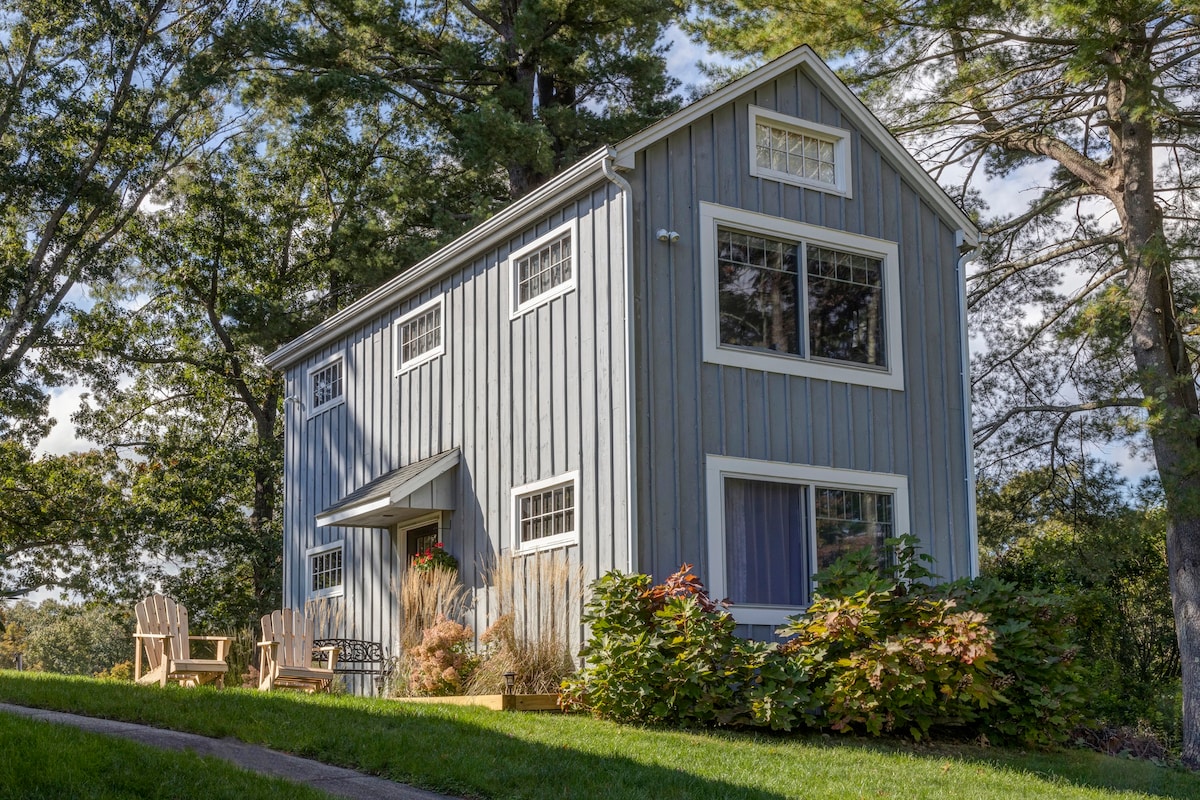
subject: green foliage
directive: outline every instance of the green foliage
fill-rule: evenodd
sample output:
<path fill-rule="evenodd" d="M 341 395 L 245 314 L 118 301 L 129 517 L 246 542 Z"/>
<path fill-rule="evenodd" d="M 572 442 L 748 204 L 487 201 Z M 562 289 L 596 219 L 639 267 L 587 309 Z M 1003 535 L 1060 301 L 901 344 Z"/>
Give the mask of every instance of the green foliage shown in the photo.
<path fill-rule="evenodd" d="M 4 634 L 0 650 L 0 657 L 11 666 L 16 653 L 23 653 L 26 669 L 68 674 L 91 675 L 108 671 L 121 662 L 128 661 L 133 650 L 133 619 L 129 610 L 99 604 L 67 605 L 49 599 L 36 606 L 24 600 L 9 607 L 4 614 Z"/>
<path fill-rule="evenodd" d="M 802 677 L 789 663 L 777 657 L 774 645 L 743 641 L 734 635 L 735 620 L 707 595 L 687 564 L 661 584 L 652 587 L 649 576 L 609 572 L 595 582 L 584 616 L 592 635 L 581 651 L 587 666 L 563 682 L 563 707 L 585 709 L 598 716 L 620 721 L 673 725 L 738 725 L 790 730 L 796 709 L 808 701 Z"/>
<path fill-rule="evenodd" d="M 1170 742 L 1179 739 L 1178 713 L 1162 714 L 1161 697 L 1175 694 L 1181 669 L 1173 621 L 1165 549 L 1166 517 L 1157 492 L 1146 490 L 1134 494 L 1109 466 L 1086 463 L 1023 472 L 1002 484 L 983 483 L 979 489 L 981 558 L 986 573 L 1022 592 L 1052 592 L 1060 596 L 1065 607 L 1057 613 L 1068 618 L 1079 642 L 1078 664 L 1091 691 L 1091 712 L 1105 724 L 1148 727 Z"/>
<path fill-rule="evenodd" d="M 806 613 L 791 620 L 779 633 L 791 637 L 783 649 L 797 667 L 809 675 L 814 700 L 825 712 L 819 724 L 836 731 L 864 731 L 870 734 L 907 733 L 917 740 L 926 737 L 934 726 L 966 728 L 976 722 L 1001 700 L 989 679 L 989 665 L 996 660 L 992 633 L 981 613 L 957 610 L 955 602 L 907 590 L 901 584 L 883 592 L 860 591 L 848 596 L 817 597 Z"/>
<path fill-rule="evenodd" d="M 35 456 L 15 440 L 0 441 L 0 598 L 17 597 L 46 586 L 59 586 L 90 595 L 119 593 L 136 594 L 146 587 L 137 577 L 140 546 L 146 530 L 146 520 L 128 500 L 130 477 L 112 453 L 96 451 L 59 456 Z"/>

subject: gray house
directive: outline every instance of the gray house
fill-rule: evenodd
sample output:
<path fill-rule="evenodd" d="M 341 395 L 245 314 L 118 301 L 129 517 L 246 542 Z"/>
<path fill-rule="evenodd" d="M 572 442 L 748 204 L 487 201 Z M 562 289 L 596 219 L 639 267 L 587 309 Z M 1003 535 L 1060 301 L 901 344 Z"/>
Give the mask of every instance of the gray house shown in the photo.
<path fill-rule="evenodd" d="M 918 536 L 946 579 L 976 574 L 963 264 L 979 233 L 971 221 L 809 48 L 799 48 L 611 148 L 604 148 L 273 354 L 269 364 L 287 372 L 284 602 L 298 607 L 314 597 L 341 597 L 347 635 L 395 645 L 395 586 L 412 554 L 438 540 L 461 561 L 463 582 L 476 593 L 476 632 L 488 624 L 487 590 L 479 563 L 548 552 L 583 565 L 589 580 L 612 568 L 663 576 L 689 561 L 717 596 L 729 596 L 747 635 L 763 636 L 810 600 L 813 573 L 842 553 L 907 531 Z"/>

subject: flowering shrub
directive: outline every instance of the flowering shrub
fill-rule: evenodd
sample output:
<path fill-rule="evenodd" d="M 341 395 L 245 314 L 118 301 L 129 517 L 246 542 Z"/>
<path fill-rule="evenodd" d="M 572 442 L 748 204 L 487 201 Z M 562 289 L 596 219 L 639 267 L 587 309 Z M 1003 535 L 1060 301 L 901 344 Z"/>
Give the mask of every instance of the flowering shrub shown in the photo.
<path fill-rule="evenodd" d="M 473 633 L 470 628 L 441 616 L 434 625 L 425 630 L 420 644 L 412 648 L 409 654 L 410 662 L 409 688 L 413 693 L 425 695 L 451 695 L 461 693 L 463 685 L 478 662 L 472 648 Z"/>
<path fill-rule="evenodd" d="M 414 555 L 411 562 L 412 569 L 418 572 L 429 572 L 435 569 L 454 571 L 458 569 L 459 564 L 458 560 L 444 549 L 443 543 L 437 542 L 434 546 Z"/>
<path fill-rule="evenodd" d="M 1080 719 L 1083 699 L 1069 641 L 1070 624 L 1052 598 L 1019 595 L 1009 586 L 986 581 L 935 586 L 925 583 L 934 576 L 924 567 L 913 536 L 892 540 L 894 566 L 882 574 L 872 558 L 851 555 L 817 577 L 822 590 L 805 613 L 792 618 L 778 633 L 791 639 L 782 645 L 745 641 L 734 635 L 735 623 L 722 604 L 710 598 L 688 565 L 655 587 L 648 576 L 609 572 L 595 583 L 584 617 L 592 632 L 581 651 L 588 665 L 563 683 L 562 704 L 618 721 L 680 725 L 728 725 L 786 730 L 799 727 L 925 738 L 937 729 L 1035 745 L 1061 741 Z"/>
<path fill-rule="evenodd" d="M 649 576 L 609 572 L 596 582 L 583 619 L 591 626 L 591 637 L 581 651 L 588 665 L 563 682 L 561 701 L 565 708 L 588 710 L 598 716 L 620 721 L 677 725 L 737 725 L 790 728 L 793 707 L 806 697 L 791 673 L 790 663 L 775 656 L 775 645 L 742 640 L 734 634 L 735 622 L 721 604 L 711 599 L 687 564 L 661 584 L 652 587 Z"/>

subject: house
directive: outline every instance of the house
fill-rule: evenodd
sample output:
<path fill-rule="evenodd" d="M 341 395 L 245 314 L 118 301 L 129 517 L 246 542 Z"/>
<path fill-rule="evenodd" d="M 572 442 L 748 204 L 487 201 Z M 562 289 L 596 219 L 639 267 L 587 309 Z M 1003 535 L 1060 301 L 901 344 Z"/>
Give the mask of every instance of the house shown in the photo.
<path fill-rule="evenodd" d="M 268 363 L 287 372 L 284 602 L 298 606 L 315 597 L 342 597 L 347 634 L 395 646 L 396 603 L 392 591 L 411 555 L 437 541 L 462 562 L 462 579 L 476 594 L 474 629 L 486 627 L 489 609 L 480 564 L 489 559 L 552 552 L 583 565 L 590 579 L 612 569 L 663 575 L 692 562 L 716 596 L 728 596 L 747 635 L 763 636 L 810 600 L 813 573 L 841 553 L 907 532 L 917 535 L 941 576 L 951 579 L 976 573 L 964 290 L 964 262 L 980 236 L 972 222 L 811 50 L 802 46 L 613 147 L 604 148 L 274 353 Z"/>

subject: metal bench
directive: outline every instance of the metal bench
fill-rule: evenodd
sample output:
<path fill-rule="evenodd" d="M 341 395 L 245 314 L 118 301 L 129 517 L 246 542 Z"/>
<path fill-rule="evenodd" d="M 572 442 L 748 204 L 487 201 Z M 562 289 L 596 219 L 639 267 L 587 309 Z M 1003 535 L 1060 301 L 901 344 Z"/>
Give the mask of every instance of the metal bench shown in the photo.
<path fill-rule="evenodd" d="M 314 662 L 324 665 L 328 659 L 328 652 L 321 652 L 318 648 L 336 646 L 339 650 L 334 673 L 340 675 L 367 675 L 374 676 L 374 685 L 377 695 L 381 690 L 383 685 L 392 671 L 380 642 L 366 640 L 333 638 L 334 639 L 314 639 L 312 655 Z"/>

